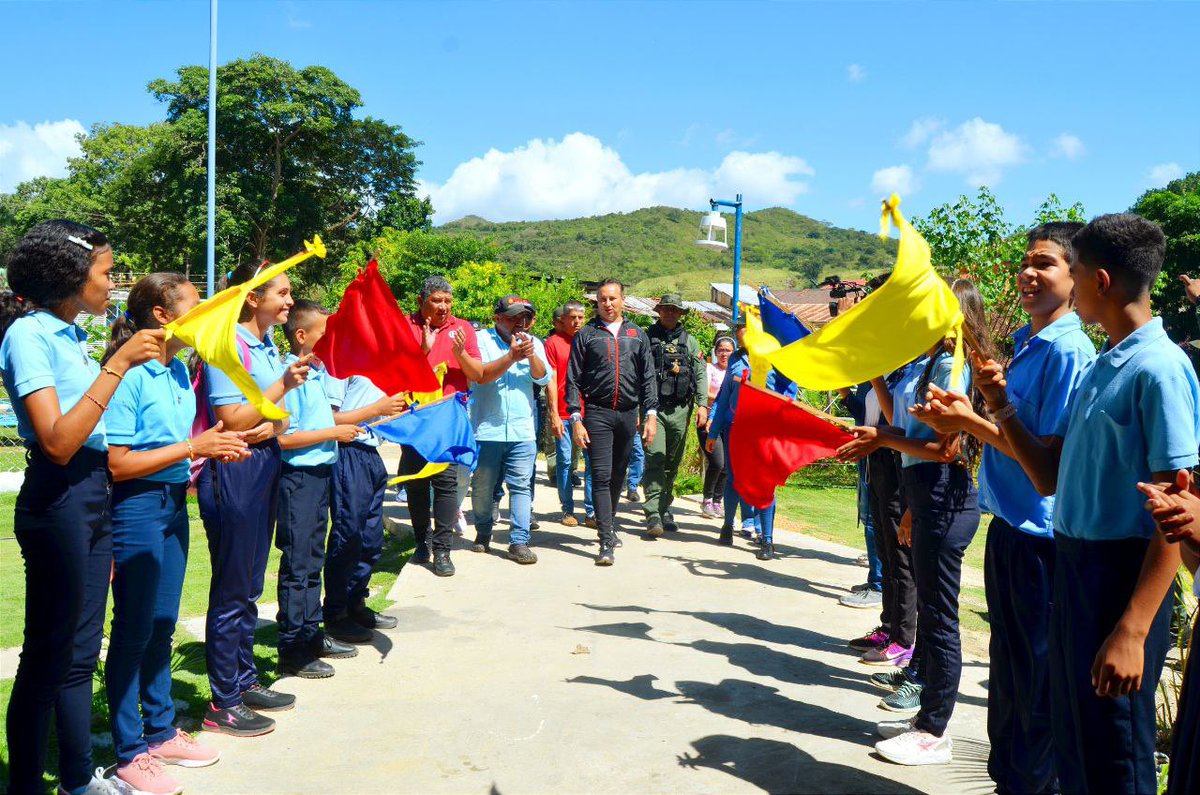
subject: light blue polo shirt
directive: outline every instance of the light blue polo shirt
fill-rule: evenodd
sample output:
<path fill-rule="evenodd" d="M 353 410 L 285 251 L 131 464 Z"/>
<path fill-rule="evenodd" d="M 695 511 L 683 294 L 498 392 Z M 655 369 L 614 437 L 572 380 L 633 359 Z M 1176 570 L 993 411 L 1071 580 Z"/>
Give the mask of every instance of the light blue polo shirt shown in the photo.
<path fill-rule="evenodd" d="M 73 323 L 66 323 L 47 311 L 39 310 L 15 320 L 8 329 L 0 346 L 0 371 L 17 420 L 17 433 L 30 446 L 37 445 L 37 439 L 24 404 L 24 398 L 37 391 L 51 387 L 56 389 L 61 413 L 65 414 L 78 403 L 100 374 L 99 364 L 87 353 L 85 332 Z M 102 452 L 107 452 L 104 417 L 100 418 L 83 446 Z"/>
<path fill-rule="evenodd" d="M 1196 466 L 1200 441 L 1200 385 L 1186 355 L 1166 336 L 1161 319 L 1156 317 L 1114 347 L 1106 346 L 1079 384 L 1071 409 L 1054 434 L 1064 437 L 1054 518 L 1054 533 L 1083 540 L 1109 540 L 1152 537 L 1156 527 L 1135 484 L 1150 480 L 1152 472 L 1185 469 Z"/>
<path fill-rule="evenodd" d="M 1065 420 L 1076 388 L 1096 357 L 1095 350 L 1077 315 L 1071 311 L 1032 336 L 1029 324 L 1014 333 L 1015 354 L 1006 372 L 1008 398 L 1017 409 L 1017 417 L 1035 437 L 1052 436 Z M 1053 536 L 1054 497 L 1041 497 L 1018 462 L 990 446 L 984 446 L 979 473 L 979 497 L 983 510 L 995 514 L 1014 527 L 1032 535 L 1049 538 Z"/>
<path fill-rule="evenodd" d="M 931 361 L 928 355 L 908 365 L 893 391 L 893 425 L 904 430 L 907 438 L 912 439 L 934 441 L 939 437 L 935 430 L 911 415 L 908 409 L 917 404 L 925 402 L 925 392 L 928 384 L 934 384 L 949 391 L 953 372 L 953 357 L 951 353 L 943 352 L 938 354 L 927 382 L 922 383 L 923 376 Z M 901 453 L 902 468 L 929 462 L 929 460 L 915 457 Z M 961 393 L 969 393 L 971 378 L 970 368 L 964 364 L 961 388 Z"/>
<path fill-rule="evenodd" d="M 250 362 L 249 373 L 261 390 L 265 390 L 281 378 L 285 370 L 280 353 L 273 340 L 269 330 L 263 339 L 258 339 L 240 323 L 236 328 L 237 336 L 249 346 Z M 215 367 L 206 366 L 205 370 L 210 406 L 236 405 L 247 402 L 246 398 L 229 377 Z M 242 348 L 239 344 L 238 349 L 240 357 Z"/>
<path fill-rule="evenodd" d="M 473 386 L 470 413 L 477 442 L 519 442 L 536 441 L 535 418 L 536 401 L 533 392 L 533 384 L 546 385 L 555 374 L 547 363 L 544 377 L 537 379 L 533 378 L 529 360 L 514 363 L 493 383 Z M 512 346 L 503 340 L 495 329 L 478 332 L 477 338 L 481 359 L 485 364 L 505 356 Z M 544 364 L 547 360 L 542 342 L 533 336 L 534 351 Z"/>
<path fill-rule="evenodd" d="M 186 366 L 174 357 L 168 367 L 156 360 L 129 371 L 118 387 L 110 403 L 106 419 L 107 444 L 127 447 L 136 452 L 156 449 L 188 440 L 196 412 L 196 397 L 192 389 Z M 182 460 L 141 479 L 165 483 L 184 483 L 190 479 L 189 460 Z"/>
<path fill-rule="evenodd" d="M 367 376 L 355 375 L 345 379 L 334 378 L 326 373 L 324 377 L 324 386 L 327 398 L 335 411 L 352 411 L 372 404 L 386 396 Z M 356 438 L 355 443 L 377 448 L 380 444 L 380 438 L 371 432 Z"/>
<path fill-rule="evenodd" d="M 332 408 L 323 386 L 328 373 L 314 361 L 310 365 L 309 376 L 303 384 L 287 393 L 284 398 L 285 408 L 291 415 L 285 437 L 299 431 L 310 431 L 330 428 L 335 425 Z M 283 462 L 293 467 L 313 467 L 331 464 L 337 459 L 337 441 L 330 440 L 306 447 L 281 450 Z M 293 354 L 288 354 L 283 361 L 285 368 L 299 359 Z"/>

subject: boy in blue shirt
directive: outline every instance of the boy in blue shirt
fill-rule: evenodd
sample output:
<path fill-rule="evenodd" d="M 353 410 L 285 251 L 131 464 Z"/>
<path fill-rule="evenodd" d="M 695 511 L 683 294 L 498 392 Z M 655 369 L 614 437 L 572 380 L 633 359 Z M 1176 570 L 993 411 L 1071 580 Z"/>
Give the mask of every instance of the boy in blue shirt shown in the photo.
<path fill-rule="evenodd" d="M 1080 382 L 1070 407 L 1051 436 L 1063 438 L 1060 446 L 1037 439 L 1010 408 L 1003 370 L 993 360 L 979 366 L 977 382 L 1013 453 L 1041 495 L 1054 494 L 1055 578 L 1049 637 L 1052 726 L 1060 791 L 1154 792 L 1156 788 L 1155 747 L 1156 723 L 1155 694 L 1169 641 L 1170 600 L 1166 598 L 1180 564 L 1180 550 L 1157 532 L 1136 485 L 1144 481 L 1171 483 L 1189 479 L 1200 442 L 1200 385 L 1185 355 L 1166 337 L 1161 319 L 1152 316 L 1149 292 L 1161 269 L 1166 241 L 1158 226 L 1132 213 L 1099 216 L 1073 237 L 1071 269 L 1077 313 L 1082 321 L 1099 323 L 1110 336 L 1102 352 Z"/>
<path fill-rule="evenodd" d="M 362 432 L 356 425 L 336 425 L 323 384 L 328 374 L 313 361 L 308 381 L 285 396 L 285 408 L 291 415 L 287 431 L 280 438 L 282 461 L 277 512 L 276 545 L 281 551 L 278 586 L 279 674 L 308 678 L 327 678 L 334 674 L 333 667 L 319 658 L 354 657 L 357 650 L 321 632 L 321 577 L 329 512 L 331 474 L 340 442 L 350 442 Z M 297 299 L 283 328 L 291 351 L 284 364 L 311 354 L 315 345 L 324 334 L 329 312 L 314 302 Z"/>

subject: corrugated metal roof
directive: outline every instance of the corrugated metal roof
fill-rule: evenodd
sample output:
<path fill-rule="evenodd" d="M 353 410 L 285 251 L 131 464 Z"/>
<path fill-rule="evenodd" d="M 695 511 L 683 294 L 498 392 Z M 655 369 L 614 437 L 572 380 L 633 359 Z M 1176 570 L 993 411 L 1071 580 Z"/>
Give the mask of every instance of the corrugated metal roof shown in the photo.
<path fill-rule="evenodd" d="M 757 306 L 758 302 L 757 290 L 753 286 L 742 283 L 739 287 L 739 302 L 750 305 Z M 732 297 L 733 287 L 733 283 L 710 283 L 710 288 L 724 295 Z"/>

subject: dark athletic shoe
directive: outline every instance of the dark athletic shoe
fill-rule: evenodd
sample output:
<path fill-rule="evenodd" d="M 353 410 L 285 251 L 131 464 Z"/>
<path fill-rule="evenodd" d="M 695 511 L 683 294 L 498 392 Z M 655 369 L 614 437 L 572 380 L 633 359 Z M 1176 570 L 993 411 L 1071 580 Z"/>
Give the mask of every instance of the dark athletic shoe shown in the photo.
<path fill-rule="evenodd" d="M 872 674 L 868 678 L 868 683 L 879 689 L 889 692 L 895 692 L 907 679 L 904 669 L 896 669 L 889 671 Z"/>
<path fill-rule="evenodd" d="M 490 546 L 491 536 L 486 537 L 477 536 L 474 542 L 470 548 L 471 552 L 483 554 L 490 554 Z"/>
<path fill-rule="evenodd" d="M 679 529 L 678 525 L 671 514 L 665 514 L 663 517 L 663 528 L 666 533 L 676 533 Z"/>
<path fill-rule="evenodd" d="M 733 546 L 733 532 L 732 527 L 722 527 L 718 539 L 718 544 L 725 546 Z"/>
<path fill-rule="evenodd" d="M 427 565 L 430 561 L 431 557 L 427 544 L 418 544 L 409 562 L 418 565 Z"/>
<path fill-rule="evenodd" d="M 455 568 L 450 559 L 450 553 L 447 551 L 439 551 L 434 553 L 433 566 L 433 571 L 436 576 L 443 577 L 449 577 L 455 575 Z"/>
<path fill-rule="evenodd" d="M 256 684 L 241 693 L 244 705 L 255 711 L 283 711 L 293 709 L 296 699 L 294 695 L 274 691 L 259 684 Z"/>
<path fill-rule="evenodd" d="M 374 636 L 372 631 L 366 628 L 346 615 L 325 622 L 325 634 L 343 643 L 362 644 L 371 642 Z"/>
<path fill-rule="evenodd" d="M 771 560 L 775 557 L 773 549 L 773 544 L 770 542 L 764 542 L 756 554 L 756 558 L 759 560 Z"/>
<path fill-rule="evenodd" d="M 363 605 L 359 605 L 349 611 L 349 615 L 355 622 L 368 629 L 384 630 L 395 628 L 398 624 L 398 618 L 381 614 Z"/>
<path fill-rule="evenodd" d="M 336 671 L 332 666 L 307 652 L 285 652 L 280 654 L 277 664 L 277 671 L 282 676 L 294 676 L 306 679 L 322 679 L 332 677 Z"/>
<path fill-rule="evenodd" d="M 205 714 L 202 724 L 204 730 L 222 733 L 240 737 L 252 737 L 267 734 L 275 729 L 275 721 L 252 710 L 243 704 L 228 708 L 218 708 L 210 704 Z"/>
<path fill-rule="evenodd" d="M 602 545 L 600 552 L 595 562 L 595 566 L 612 566 L 615 561 L 613 546 L 609 545 Z"/>
<path fill-rule="evenodd" d="M 536 555 L 526 544 L 515 544 L 508 547 L 507 556 L 509 559 L 523 565 L 528 565 L 535 564 L 538 560 Z"/>
<path fill-rule="evenodd" d="M 313 642 L 312 649 L 317 657 L 325 659 L 343 659 L 355 657 L 358 653 L 357 648 L 352 645 L 342 642 L 328 635 L 323 633 L 321 637 Z"/>
<path fill-rule="evenodd" d="M 647 538 L 654 539 L 660 537 L 664 531 L 663 523 L 660 517 L 656 516 L 651 516 L 647 521 L 645 535 Z"/>

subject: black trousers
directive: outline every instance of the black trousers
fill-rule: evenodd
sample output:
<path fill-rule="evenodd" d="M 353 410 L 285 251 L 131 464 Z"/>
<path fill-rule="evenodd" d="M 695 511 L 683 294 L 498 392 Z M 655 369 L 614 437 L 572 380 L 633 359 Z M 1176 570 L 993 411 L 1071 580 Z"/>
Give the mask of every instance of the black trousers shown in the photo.
<path fill-rule="evenodd" d="M 1049 641 L 1052 721 L 1059 784 L 1063 793 L 1092 792 L 1150 793 L 1156 792 L 1155 748 L 1156 726 L 1155 696 L 1169 643 L 1172 600 L 1168 592 L 1152 623 L 1144 645 L 1142 688 L 1130 695 L 1117 698 L 1097 697 L 1090 674 L 1098 651 L 1122 617 L 1139 577 L 1149 541 L 1140 537 L 1097 542 L 1057 535 L 1054 592 Z"/>
<path fill-rule="evenodd" d="M 919 605 L 918 610 L 921 661 L 919 671 L 925 686 L 921 694 L 921 707 L 914 719 L 914 727 L 940 737 L 944 734 L 956 702 L 962 667 L 961 642 L 958 617 L 958 603 L 963 555 L 977 531 L 980 518 L 977 495 L 971 473 L 963 466 L 927 462 L 902 468 L 902 481 L 908 506 L 913 516 L 912 551 Z"/>
<path fill-rule="evenodd" d="M 444 470 L 430 477 L 408 481 L 404 484 L 411 521 L 417 546 L 428 543 L 431 552 L 450 552 L 459 506 L 457 490 L 457 465 L 451 464 Z M 402 449 L 402 453 L 398 468 L 398 475 L 412 474 L 420 471 L 428 462 L 414 449 L 406 445 Z M 430 534 L 431 516 L 434 523 Z"/>
<path fill-rule="evenodd" d="M 56 719 L 61 785 L 67 789 L 83 787 L 92 779 L 91 718 L 93 676 L 100 649 L 112 561 L 111 488 L 106 453 L 82 447 L 64 467 L 53 463 L 36 446 L 29 451 L 25 477 L 15 505 L 14 531 L 24 561 L 26 592 L 24 638 L 7 713 L 7 736 L 10 765 L 10 794 L 44 793 L 42 778 L 52 716 Z"/>
<path fill-rule="evenodd" d="M 724 446 L 719 439 L 711 454 L 704 449 L 708 436 L 707 429 L 698 425 L 696 431 L 700 449 L 706 458 L 706 465 L 702 491 L 704 500 L 722 500 L 725 491 L 726 473 Z"/>
<path fill-rule="evenodd" d="M 618 411 L 598 405 L 587 404 L 583 419 L 583 425 L 589 437 L 588 459 L 592 474 L 593 500 L 601 545 L 612 545 L 615 540 L 614 516 L 625 481 L 634 437 L 637 432 L 637 410 Z"/>
<path fill-rule="evenodd" d="M 212 566 L 206 622 L 206 660 L 213 704 L 219 708 L 234 707 L 242 702 L 241 693 L 257 683 L 258 674 L 254 653 L 254 635 L 258 616 L 257 601 L 262 594 L 275 521 L 281 460 L 278 442 L 273 439 L 250 447 L 250 457 L 234 463 L 222 463 L 208 459 L 197 483 L 197 494 L 201 517 L 205 527 Z"/>
<path fill-rule="evenodd" d="M 893 450 L 883 450 L 872 454 L 867 460 L 868 500 L 882 572 L 882 606 L 880 623 L 888 634 L 890 641 L 910 648 L 916 643 L 917 623 L 917 593 L 913 568 L 912 547 L 899 544 L 898 530 L 904 507 L 901 495 L 899 457 Z"/>
<path fill-rule="evenodd" d="M 325 544 L 329 518 L 331 466 L 295 467 L 283 463 L 280 478 L 275 543 L 281 554 L 278 575 L 278 648 L 281 652 L 296 651 L 310 646 L 321 637 L 321 578 L 325 554 Z"/>
<path fill-rule="evenodd" d="M 1184 679 L 1176 716 L 1176 723 L 1172 740 L 1171 759 L 1167 795 L 1189 795 L 1200 791 L 1200 718 L 1200 652 L 1196 651 L 1200 642 L 1200 619 L 1193 626 Z"/>
<path fill-rule="evenodd" d="M 324 614 L 327 621 L 335 619 L 366 601 L 371 574 L 382 553 L 384 540 L 383 505 L 388 475 L 378 449 L 363 443 L 339 444 L 338 458 L 333 469 L 331 505 L 331 525 L 326 552 Z"/>
<path fill-rule="evenodd" d="M 1056 791 L 1049 685 L 1049 627 L 1052 601 L 1055 554 L 1054 538 L 1033 536 L 1015 528 L 996 515 L 988 528 L 985 557 L 985 588 L 990 627 L 987 727 L 990 741 L 988 771 L 999 793 L 1047 793 Z"/>

